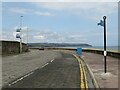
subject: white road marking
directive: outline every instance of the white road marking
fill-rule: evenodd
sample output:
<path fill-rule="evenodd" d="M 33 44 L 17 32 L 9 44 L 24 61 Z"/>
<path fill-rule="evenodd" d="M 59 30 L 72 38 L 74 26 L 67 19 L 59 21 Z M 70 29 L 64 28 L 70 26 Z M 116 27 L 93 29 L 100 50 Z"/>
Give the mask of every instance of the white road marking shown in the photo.
<path fill-rule="evenodd" d="M 28 74 L 23 77 L 24 78 L 29 76 L 35 72 L 32 72 Z"/>
<path fill-rule="evenodd" d="M 17 83 L 18 82 L 29 76 L 35 72 L 32 72 L 18 79 L 10 84 L 7 84 L 10 86 Z M 47 63 L 43 65 L 42 68 L 48 65 L 50 63 Z M 56 59 L 53 59 L 49 62 L 52 62 Z M 37 67 L 36 69 L 38 69 Z"/>
<path fill-rule="evenodd" d="M 46 64 L 42 66 L 42 68 L 48 65 L 50 63 L 46 63 Z"/>
<path fill-rule="evenodd" d="M 40 68 L 41 67 L 37 67 L 33 70 L 36 70 Z"/>
<path fill-rule="evenodd" d="M 49 62 L 52 62 L 56 59 L 54 59 Z"/>
<path fill-rule="evenodd" d="M 32 72 L 18 79 L 10 84 L 7 84 L 10 86 L 22 80 L 30 75 L 34 73 L 35 72 Z"/>

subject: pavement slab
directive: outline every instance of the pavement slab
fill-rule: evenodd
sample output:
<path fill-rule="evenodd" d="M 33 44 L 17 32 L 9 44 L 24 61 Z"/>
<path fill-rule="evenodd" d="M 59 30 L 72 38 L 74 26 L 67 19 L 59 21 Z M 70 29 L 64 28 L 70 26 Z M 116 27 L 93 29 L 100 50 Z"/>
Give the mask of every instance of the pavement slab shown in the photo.
<path fill-rule="evenodd" d="M 104 56 L 99 54 L 91 53 L 83 52 L 82 56 L 81 56 L 84 60 L 90 67 L 92 71 L 93 72 L 96 79 L 101 89 L 102 88 L 110 88 L 108 89 L 113 88 L 118 88 L 118 60 L 119 60 L 118 58 L 114 58 L 109 56 L 107 56 L 107 73 L 104 73 Z"/>

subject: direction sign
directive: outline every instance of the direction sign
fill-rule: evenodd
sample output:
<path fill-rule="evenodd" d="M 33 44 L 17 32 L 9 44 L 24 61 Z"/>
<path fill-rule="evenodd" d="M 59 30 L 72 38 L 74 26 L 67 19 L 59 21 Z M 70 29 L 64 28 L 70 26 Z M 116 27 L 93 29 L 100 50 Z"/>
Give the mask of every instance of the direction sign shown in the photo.
<path fill-rule="evenodd" d="M 20 29 L 16 29 L 16 32 L 20 32 Z"/>
<path fill-rule="evenodd" d="M 20 34 L 16 34 L 16 38 L 20 38 Z"/>

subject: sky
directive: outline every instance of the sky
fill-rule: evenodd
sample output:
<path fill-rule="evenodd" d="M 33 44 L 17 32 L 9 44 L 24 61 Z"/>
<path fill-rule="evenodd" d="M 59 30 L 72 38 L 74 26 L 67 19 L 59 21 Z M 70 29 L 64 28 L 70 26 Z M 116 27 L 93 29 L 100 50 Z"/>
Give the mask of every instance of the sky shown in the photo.
<path fill-rule="evenodd" d="M 103 33 L 104 29 L 102 26 L 98 26 L 97 23 L 99 23 L 101 19 L 102 20 L 104 15 L 107 16 L 107 45 L 110 46 L 114 46 L 118 45 L 118 3 L 116 2 L 2 2 L 2 9 L 0 9 L 2 13 L 2 29 L 0 33 L 2 33 L 2 37 L 0 37 L 0 39 L 5 40 L 10 40 L 19 41 L 19 40 L 16 36 L 16 29 L 20 27 L 20 23 L 21 17 L 19 16 L 23 16 L 22 19 L 22 38 L 24 43 L 26 43 L 27 41 L 27 35 L 28 37 L 28 42 L 30 43 L 86 43 L 95 46 L 102 46 L 103 44 Z"/>

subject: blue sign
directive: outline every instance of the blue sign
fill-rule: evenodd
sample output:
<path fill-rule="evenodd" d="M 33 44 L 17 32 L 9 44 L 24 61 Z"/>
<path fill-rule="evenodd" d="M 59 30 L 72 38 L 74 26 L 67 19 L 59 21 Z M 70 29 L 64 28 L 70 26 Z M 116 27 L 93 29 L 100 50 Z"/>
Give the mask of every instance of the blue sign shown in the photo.
<path fill-rule="evenodd" d="M 16 29 L 16 32 L 20 32 L 20 29 Z"/>
<path fill-rule="evenodd" d="M 100 20 L 100 23 L 97 24 L 104 27 L 104 21 Z"/>
<path fill-rule="evenodd" d="M 82 48 L 77 48 L 77 54 L 82 54 Z"/>
<path fill-rule="evenodd" d="M 18 34 L 16 34 L 16 38 L 20 38 L 20 35 Z"/>

